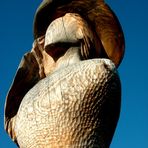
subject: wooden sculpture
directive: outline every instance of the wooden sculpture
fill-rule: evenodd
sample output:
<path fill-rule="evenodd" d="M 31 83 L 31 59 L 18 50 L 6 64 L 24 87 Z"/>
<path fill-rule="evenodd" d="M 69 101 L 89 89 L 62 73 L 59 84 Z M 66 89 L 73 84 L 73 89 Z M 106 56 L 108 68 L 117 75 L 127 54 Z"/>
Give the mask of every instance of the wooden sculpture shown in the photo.
<path fill-rule="evenodd" d="M 121 87 L 117 69 L 123 57 L 124 51 L 124 38 L 121 26 L 116 16 L 106 3 L 102 0 L 44 0 L 39 7 L 35 15 L 34 28 L 34 36 L 35 40 L 31 51 L 24 55 L 6 99 L 5 112 L 5 128 L 12 140 L 21 148 L 57 148 L 61 147 L 66 148 L 81 147 L 108 148 L 111 142 L 119 116 L 120 111 L 121 91 Z"/>

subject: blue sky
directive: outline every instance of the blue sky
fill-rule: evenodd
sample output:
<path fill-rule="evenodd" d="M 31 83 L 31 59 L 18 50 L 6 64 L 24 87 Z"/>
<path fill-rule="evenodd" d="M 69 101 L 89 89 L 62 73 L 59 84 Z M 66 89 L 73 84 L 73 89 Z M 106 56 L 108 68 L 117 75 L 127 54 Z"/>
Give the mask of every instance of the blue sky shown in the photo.
<path fill-rule="evenodd" d="M 148 85 L 148 45 L 148 0 L 134 0 L 136 1 L 128 0 L 107 0 L 106 2 L 110 5 L 118 17 L 122 26 L 125 35 L 126 45 L 126 50 L 124 58 L 122 63 L 119 68 L 119 72 L 122 84 L 122 104 L 120 117 L 116 131 L 110 148 L 148 148 Z M 0 0 L 0 5 L 0 61 L 0 148 L 16 148 L 15 144 L 13 144 L 4 130 L 3 125 L 3 116 L 5 97 L 10 86 L 18 66 L 20 62 L 21 58 L 25 52 L 30 51 L 33 41 L 32 27 L 34 14 L 41 0 L 32 1 L 28 0 L 24 1 L 14 0 L 13 1 L 9 0 L 4 1 Z"/>

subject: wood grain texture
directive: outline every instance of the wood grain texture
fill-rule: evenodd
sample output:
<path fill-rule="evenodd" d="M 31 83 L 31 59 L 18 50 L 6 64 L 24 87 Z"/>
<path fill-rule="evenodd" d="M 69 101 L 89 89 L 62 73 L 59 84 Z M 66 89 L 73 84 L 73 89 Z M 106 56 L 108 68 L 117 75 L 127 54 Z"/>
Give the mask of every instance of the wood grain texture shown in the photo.
<path fill-rule="evenodd" d="M 120 81 L 118 77 L 117 73 L 113 64 L 110 60 L 104 59 L 101 60 L 97 59 L 95 60 L 88 60 L 77 63 L 62 69 L 57 70 L 56 72 L 40 81 L 27 93 L 21 103 L 16 117 L 14 130 L 17 138 L 18 143 L 20 147 L 30 148 L 43 147 L 41 148 L 72 147 L 96 147 L 105 148 L 109 147 L 116 125 L 118 119 L 120 108 Z"/>
<path fill-rule="evenodd" d="M 124 35 L 122 29 L 122 28 L 117 17 L 108 5 L 102 0 L 68 0 L 64 1 L 52 0 L 54 1 L 48 0 L 44 0 L 39 7 L 36 13 L 34 21 L 34 34 L 35 38 L 37 38 L 45 34 L 47 28 L 51 22 L 57 18 L 64 16 L 67 13 L 76 13 L 80 15 L 88 24 L 94 34 L 96 43 L 102 42 L 101 43 L 103 48 L 97 48 L 99 55 L 96 55 L 96 58 L 108 58 L 112 60 L 118 68 L 120 64 L 124 55 L 125 45 Z"/>
<path fill-rule="evenodd" d="M 80 49 L 80 55 L 82 60 L 87 59 L 91 59 L 102 53 L 97 53 L 99 52 L 95 50 L 97 49 L 101 49 L 102 47 L 101 42 L 95 42 L 95 38 L 93 35 L 93 33 L 88 25 L 88 24 L 79 14 L 73 13 L 67 13 L 62 17 L 55 19 L 48 27 L 45 36 L 45 49 L 54 59 L 64 54 L 69 47 L 79 47 Z"/>
<path fill-rule="evenodd" d="M 21 148 L 33 148 L 42 147 L 40 148 L 73 147 L 108 148 L 111 142 L 119 116 L 120 111 L 121 91 L 121 87 L 117 69 L 122 59 L 124 52 L 124 38 L 122 29 L 114 13 L 103 0 L 92 1 L 72 0 L 62 1 L 52 0 L 44 0 L 39 7 L 35 16 L 34 28 L 35 40 L 32 48 L 30 52 L 26 53 L 22 59 L 13 82 L 6 99 L 5 112 L 5 128 L 12 140 Z"/>

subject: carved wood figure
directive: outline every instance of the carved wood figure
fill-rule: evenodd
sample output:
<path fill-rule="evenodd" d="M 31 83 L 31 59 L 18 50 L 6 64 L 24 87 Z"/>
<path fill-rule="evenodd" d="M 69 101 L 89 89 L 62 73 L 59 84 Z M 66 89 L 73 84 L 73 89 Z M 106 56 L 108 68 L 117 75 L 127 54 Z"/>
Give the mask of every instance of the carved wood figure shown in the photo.
<path fill-rule="evenodd" d="M 34 42 L 32 50 L 24 55 L 22 59 L 15 77 L 6 99 L 5 110 L 5 128 L 12 140 L 21 148 L 57 148 L 61 147 L 66 148 L 75 148 L 79 147 L 92 148 L 108 148 L 110 144 L 116 127 L 120 112 L 121 90 L 120 80 L 118 74 L 117 69 L 121 62 L 124 54 L 124 35 L 118 19 L 108 5 L 102 0 L 44 0 L 36 11 L 34 22 Z"/>

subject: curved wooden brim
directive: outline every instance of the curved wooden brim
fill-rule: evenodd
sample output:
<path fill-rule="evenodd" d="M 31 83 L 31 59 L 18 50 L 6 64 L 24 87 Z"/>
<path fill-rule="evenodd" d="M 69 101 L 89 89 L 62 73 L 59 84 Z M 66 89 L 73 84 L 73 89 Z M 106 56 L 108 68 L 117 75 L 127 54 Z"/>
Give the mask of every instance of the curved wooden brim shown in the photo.
<path fill-rule="evenodd" d="M 117 68 L 118 67 L 122 60 L 124 55 L 125 45 L 124 35 L 120 24 L 117 17 L 116 16 L 109 6 L 102 1 L 98 0 L 97 1 L 93 3 L 89 0 L 83 1 L 81 0 L 77 1 L 73 0 L 60 1 L 60 2 L 56 0 L 50 1 L 52 0 L 44 0 L 41 4 L 37 10 L 34 21 L 34 37 L 35 39 L 45 34 L 47 28 L 52 21 L 59 17 L 63 16 L 67 13 L 77 13 L 84 19 L 85 19 L 96 36 L 96 42 L 100 40 L 103 46 L 104 53 L 105 50 L 105 55 L 107 55 L 102 58 L 108 58 L 112 60 L 115 64 Z M 99 56 L 98 54 L 96 58 L 100 58 L 100 54 Z M 95 49 L 98 50 L 102 50 L 102 48 L 100 49 Z M 98 53 L 103 53 L 101 52 L 99 51 Z"/>

